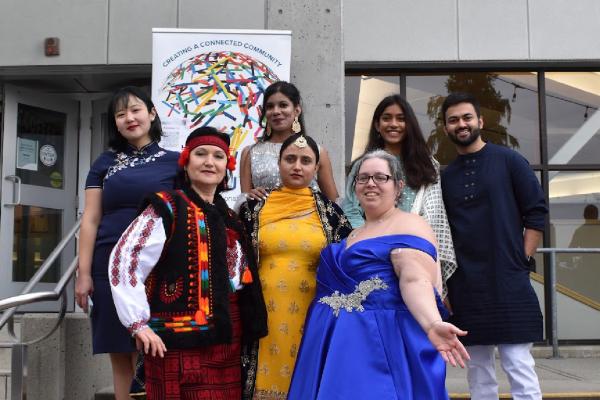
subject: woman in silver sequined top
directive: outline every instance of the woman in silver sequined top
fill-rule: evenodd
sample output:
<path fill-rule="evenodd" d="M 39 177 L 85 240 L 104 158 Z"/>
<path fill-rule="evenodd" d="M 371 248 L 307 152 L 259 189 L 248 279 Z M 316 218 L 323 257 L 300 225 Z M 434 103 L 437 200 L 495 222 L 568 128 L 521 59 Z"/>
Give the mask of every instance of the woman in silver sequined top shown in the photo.
<path fill-rule="evenodd" d="M 295 85 L 281 80 L 268 87 L 264 94 L 262 107 L 263 113 L 262 124 L 265 119 L 265 133 L 257 143 L 244 149 L 241 157 L 240 178 L 241 190 L 249 199 L 265 199 L 270 191 L 281 186 L 278 163 L 281 144 L 289 137 L 294 134 L 301 133 L 306 134 L 302 111 L 300 94 Z M 323 193 L 332 201 L 336 201 L 338 194 L 332 172 L 331 162 L 328 153 L 324 148 L 320 147 L 320 153 L 319 174 L 312 186 L 318 186 Z"/>

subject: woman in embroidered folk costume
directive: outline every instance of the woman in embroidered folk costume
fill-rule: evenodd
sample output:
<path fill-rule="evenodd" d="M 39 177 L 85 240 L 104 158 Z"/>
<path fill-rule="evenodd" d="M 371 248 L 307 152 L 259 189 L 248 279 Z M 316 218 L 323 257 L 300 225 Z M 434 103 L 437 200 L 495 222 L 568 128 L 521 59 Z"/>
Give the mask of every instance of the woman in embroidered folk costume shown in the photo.
<path fill-rule="evenodd" d="M 296 134 L 306 134 L 306 130 L 302 110 L 300 93 L 294 84 L 283 81 L 272 83 L 266 90 L 263 97 L 261 127 L 264 122 L 265 132 L 258 142 L 244 149 L 241 156 L 240 180 L 241 190 L 249 199 L 265 199 L 271 191 L 281 186 L 278 165 L 279 155 L 282 144 L 289 137 Z M 338 196 L 328 152 L 320 147 L 320 165 L 318 177 L 311 182 L 311 186 L 318 187 L 331 201 L 335 201 Z"/>
<path fill-rule="evenodd" d="M 146 387 L 148 399 L 239 399 L 242 393 L 241 346 L 243 341 L 252 342 L 266 334 L 266 311 L 250 245 L 247 241 L 240 221 L 219 194 L 227 185 L 226 170 L 233 171 L 236 161 L 229 153 L 229 137 L 210 127 L 197 128 L 190 134 L 179 160 L 184 178 L 183 190 L 159 192 L 147 198 L 147 206 L 124 233 L 111 254 L 111 287 L 119 318 L 135 338 L 138 346 L 145 352 Z"/>
<path fill-rule="evenodd" d="M 400 162 L 400 174 L 405 186 L 396 206 L 406 212 L 413 212 L 423 217 L 433 229 L 439 246 L 439 261 L 443 282 L 442 298 L 446 297 L 447 292 L 445 283 L 455 271 L 457 266 L 452 238 L 442 197 L 439 169 L 439 164 L 432 156 L 426 144 L 413 109 L 405 99 L 399 95 L 391 95 L 381 100 L 374 111 L 365 152 L 382 149 L 396 156 Z M 358 163 L 354 162 L 346 181 L 345 195 L 342 207 L 354 229 L 364 225 L 364 212 L 359 203 L 354 188 L 354 181 L 357 171 Z"/>
<path fill-rule="evenodd" d="M 345 241 L 327 246 L 322 252 L 318 268 L 316 296 L 308 312 L 301 347 L 298 356 L 288 398 L 292 400 L 329 399 L 400 399 L 405 400 L 448 399 L 445 384 L 445 361 L 462 366 L 469 356 L 457 337 L 467 333 L 441 319 L 446 312 L 438 292 L 442 284 L 436 270 L 436 240 L 433 231 L 422 217 L 396 208 L 396 201 L 401 192 L 400 168 L 397 158 L 381 149 L 367 154 L 358 163 L 354 185 L 358 199 L 365 213 L 366 220 L 363 226 L 354 230 Z"/>
<path fill-rule="evenodd" d="M 109 353 L 112 367 L 115 395 L 117 400 L 129 399 L 129 392 L 134 374 L 137 355 L 135 344 L 127 331 L 119 322 L 110 289 L 108 269 L 110 252 L 121 235 L 136 216 L 139 204 L 147 193 L 175 188 L 178 153 L 162 149 L 158 144 L 162 134 L 161 123 L 148 94 L 136 87 L 125 87 L 114 93 L 108 108 L 108 129 L 111 136 L 110 150 L 103 152 L 93 163 L 88 174 L 85 187 L 85 205 L 79 239 L 79 265 L 75 288 L 76 300 L 79 306 L 88 311 L 88 296 L 92 299 L 94 306 L 91 313 L 93 354 Z"/>
<path fill-rule="evenodd" d="M 269 335 L 259 341 L 258 362 L 256 362 L 256 349 L 251 349 L 249 356 L 255 366 L 256 380 L 254 399 L 285 399 L 290 381 L 302 333 L 306 309 L 314 296 L 315 284 L 315 272 L 320 251 L 329 243 L 337 242 L 347 236 L 351 228 L 338 206 L 330 201 L 318 190 L 309 186 L 319 165 L 318 147 L 312 138 L 302 135 L 294 135 L 283 142 L 279 158 L 279 169 L 283 187 L 273 191 L 265 201 L 250 200 L 242 206 L 241 215 L 251 236 L 259 262 L 259 269 L 268 315 Z"/>

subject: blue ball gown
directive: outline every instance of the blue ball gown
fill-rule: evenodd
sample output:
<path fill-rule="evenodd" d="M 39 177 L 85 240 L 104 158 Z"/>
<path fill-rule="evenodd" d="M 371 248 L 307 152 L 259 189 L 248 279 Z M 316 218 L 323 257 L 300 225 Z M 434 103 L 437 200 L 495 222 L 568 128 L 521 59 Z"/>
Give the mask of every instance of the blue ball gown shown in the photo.
<path fill-rule="evenodd" d="M 290 400 L 392 399 L 417 400 L 448 399 L 445 383 L 446 365 L 418 323 L 410 313 L 400 294 L 399 283 L 389 256 L 391 250 L 397 248 L 417 249 L 428 254 L 435 260 L 436 256 L 435 247 L 425 239 L 411 235 L 390 235 L 362 240 L 346 248 L 346 241 L 330 245 L 323 250 L 317 273 L 317 292 L 307 314 L 303 337 L 288 396 Z M 436 292 L 437 305 L 443 317 L 447 317 L 447 312 Z"/>

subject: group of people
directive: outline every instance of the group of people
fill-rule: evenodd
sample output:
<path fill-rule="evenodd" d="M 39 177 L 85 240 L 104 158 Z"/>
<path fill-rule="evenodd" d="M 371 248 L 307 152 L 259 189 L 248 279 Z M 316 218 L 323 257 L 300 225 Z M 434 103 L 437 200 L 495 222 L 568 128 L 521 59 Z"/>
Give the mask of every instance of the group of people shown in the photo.
<path fill-rule="evenodd" d="M 526 160 L 515 152 L 483 141 L 480 134 L 483 123 L 477 100 L 464 93 L 449 94 L 443 106 L 444 125 L 460 156 L 442 172 L 428 149 L 411 106 L 399 95 L 385 97 L 375 109 L 365 153 L 352 164 L 341 208 L 335 202 L 339 199 L 328 153 L 306 133 L 299 90 L 291 83 L 276 82 L 264 91 L 262 108 L 264 136 L 241 153 L 239 171 L 243 197 L 237 213 L 221 197 L 236 166 L 228 135 L 206 126 L 192 131 L 181 154 L 159 148 L 160 120 L 149 97 L 137 87 L 125 87 L 114 94 L 109 110 L 112 146 L 93 163 L 88 176 L 80 239 L 80 262 L 76 286 L 76 302 L 86 310 L 92 300 L 93 353 L 110 353 L 116 400 L 127 399 L 141 351 L 147 399 L 446 399 L 445 364 L 466 366 L 473 399 L 497 399 L 493 349 L 498 345 L 503 369 L 508 373 L 514 399 L 542 399 L 529 347 L 541 338 L 541 312 L 529 280 L 528 258 L 537 250 L 546 211 L 542 190 Z"/>

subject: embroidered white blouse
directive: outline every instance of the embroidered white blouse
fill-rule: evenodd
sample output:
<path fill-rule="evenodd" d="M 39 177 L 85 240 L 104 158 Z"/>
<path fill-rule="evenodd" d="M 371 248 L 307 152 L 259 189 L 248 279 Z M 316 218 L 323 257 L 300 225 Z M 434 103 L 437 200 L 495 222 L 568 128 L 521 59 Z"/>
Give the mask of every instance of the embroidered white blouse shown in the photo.
<path fill-rule="evenodd" d="M 122 324 L 134 335 L 146 327 L 150 317 L 150 308 L 146 294 L 144 283 L 159 260 L 167 238 L 162 220 L 151 204 L 132 222 L 122 235 L 111 253 L 109 263 L 109 274 L 113 298 L 118 316 Z M 229 270 L 231 285 L 237 291 L 242 288 L 241 277 L 241 272 L 245 264 L 244 254 L 240 243 L 236 239 L 233 246 L 227 246 L 227 261 L 230 266 Z"/>

